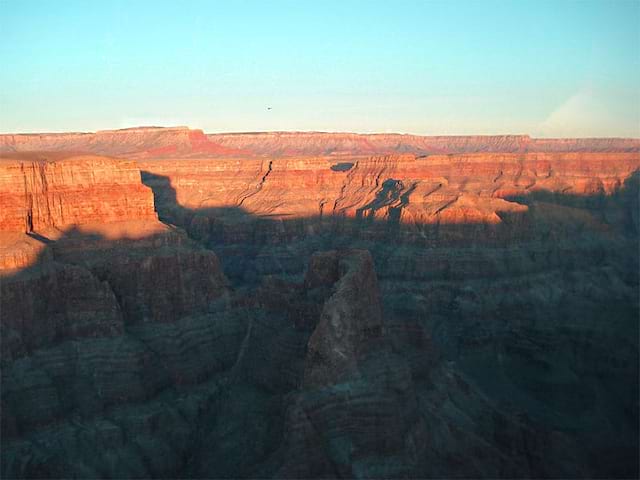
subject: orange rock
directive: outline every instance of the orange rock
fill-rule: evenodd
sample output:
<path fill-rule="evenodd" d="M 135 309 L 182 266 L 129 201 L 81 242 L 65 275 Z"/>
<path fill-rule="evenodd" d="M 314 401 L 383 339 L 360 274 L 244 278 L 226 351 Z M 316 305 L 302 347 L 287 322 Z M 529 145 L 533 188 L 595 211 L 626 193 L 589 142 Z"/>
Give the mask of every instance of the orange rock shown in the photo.
<path fill-rule="evenodd" d="M 615 192 L 632 173 L 640 167 L 640 153 L 578 153 L 485 153 L 425 156 L 397 155 L 345 157 L 339 161 L 329 157 L 299 157 L 263 159 L 138 160 L 145 183 L 153 187 L 160 212 L 174 210 L 173 220 L 187 225 L 190 220 L 178 219 L 177 207 L 193 212 L 202 225 L 202 217 L 220 215 L 225 210 L 238 209 L 252 216 L 285 219 L 336 216 L 388 219 L 411 224 L 465 223 L 480 224 L 499 224 L 504 213 L 525 213 L 527 207 L 507 199 L 542 191 L 581 195 Z"/>
<path fill-rule="evenodd" d="M 19 134 L 0 135 L 0 152 L 32 151 L 36 150 L 89 152 L 106 155 L 145 158 L 151 157 L 218 156 L 260 156 L 277 157 L 330 155 L 335 157 L 361 155 L 414 153 L 418 155 L 431 154 L 493 152 L 517 153 L 536 152 L 640 152 L 640 141 L 636 139 L 615 138 L 571 139 L 536 139 L 526 135 L 458 136 L 425 136 L 398 134 L 366 134 L 310 132 L 275 132 L 206 134 L 201 130 L 184 127 L 139 127 L 116 130 L 106 130 L 93 133 Z"/>
<path fill-rule="evenodd" d="M 106 223 L 129 220 L 156 220 L 152 191 L 140 183 L 140 172 L 132 161 L 86 155 L 52 159 L 43 154 L 15 155 L 11 158 L 0 159 L 0 231 L 30 232 L 85 223 Z"/>

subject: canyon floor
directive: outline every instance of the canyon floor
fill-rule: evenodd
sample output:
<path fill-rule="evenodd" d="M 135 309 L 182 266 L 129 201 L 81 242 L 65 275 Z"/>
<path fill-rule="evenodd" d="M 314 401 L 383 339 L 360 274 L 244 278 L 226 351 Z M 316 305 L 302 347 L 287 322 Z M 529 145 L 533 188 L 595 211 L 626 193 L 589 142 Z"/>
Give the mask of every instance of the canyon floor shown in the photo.
<path fill-rule="evenodd" d="M 637 478 L 639 474 L 639 229 L 640 139 L 535 139 L 528 136 L 444 137 L 273 132 L 208 135 L 197 129 L 151 127 L 91 133 L 0 135 L 0 258 L 1 478 Z"/>

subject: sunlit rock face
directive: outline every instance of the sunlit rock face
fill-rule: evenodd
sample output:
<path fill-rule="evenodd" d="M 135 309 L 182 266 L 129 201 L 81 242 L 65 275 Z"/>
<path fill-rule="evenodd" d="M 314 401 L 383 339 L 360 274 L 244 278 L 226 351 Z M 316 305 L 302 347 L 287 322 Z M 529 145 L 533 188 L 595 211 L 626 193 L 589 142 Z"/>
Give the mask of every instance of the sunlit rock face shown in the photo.
<path fill-rule="evenodd" d="M 502 153 L 416 156 L 412 155 L 382 155 L 350 158 L 348 163 L 325 157 L 260 159 L 141 160 L 137 162 L 142 172 L 144 183 L 153 189 L 159 214 L 166 221 L 180 225 L 201 241 L 228 245 L 257 240 L 274 243 L 340 229 L 364 237 L 393 237 L 394 242 L 410 242 L 433 246 L 439 243 L 470 245 L 476 241 L 501 243 L 527 239 L 546 231 L 562 231 L 567 224 L 586 224 L 595 229 L 609 229 L 592 207 L 621 192 L 625 182 L 639 166 L 639 153 L 540 153 L 522 154 Z M 562 197 L 562 205 L 553 204 L 555 197 Z M 531 224 L 534 219 L 546 226 Z"/>
<path fill-rule="evenodd" d="M 276 157 L 305 156 L 336 156 L 387 154 L 453 154 L 487 152 L 512 153 L 543 152 L 640 152 L 640 142 L 636 139 L 611 138 L 547 139 L 532 138 L 527 135 L 443 136 L 423 136 L 399 134 L 371 134 L 304 132 L 276 132 L 205 134 L 202 130 L 185 127 L 141 127 L 116 130 L 106 130 L 92 133 L 18 134 L 0 134 L 0 152 L 41 151 L 79 151 L 105 155 L 133 157 L 160 157 L 247 156 Z"/>
<path fill-rule="evenodd" d="M 68 225 L 135 220 L 156 220 L 151 191 L 139 183 L 139 171 L 134 162 L 94 156 L 69 156 L 52 161 L 39 154 L 19 154 L 0 160 L 0 185 L 2 208 L 0 215 L 0 230 L 21 232 L 42 231 L 49 228 L 63 228 Z"/>
<path fill-rule="evenodd" d="M 186 127 L 167 128 L 146 127 L 117 130 L 107 130 L 94 133 L 81 133 L 0 135 L 0 153 L 30 151 L 67 152 L 90 152 L 95 154 L 115 156 L 163 156 L 180 154 L 223 155 L 243 153 L 243 151 L 225 148 L 213 142 L 200 130 L 193 130 Z"/>
<path fill-rule="evenodd" d="M 213 478 L 395 478 L 638 477 L 638 172 L 640 165 L 637 140 L 537 140 L 526 136 L 470 137 L 282 133 L 210 135 L 195 130 L 146 128 L 82 134 L 0 136 L 0 204 L 0 292 L 2 436 L 2 475 L 7 478 L 130 477 Z"/>
<path fill-rule="evenodd" d="M 140 182 L 140 171 L 130 161 L 91 156 L 63 158 L 37 154 L 0 162 L 4 185 L 10 185 L 2 196 L 23 207 L 4 218 L 28 220 L 3 222 L 1 278 L 3 474 L 9 477 L 36 477 L 163 476 L 182 468 L 185 443 L 202 408 L 210 403 L 208 388 L 215 390 L 216 376 L 232 367 L 247 326 L 246 312 L 223 308 L 229 300 L 229 285 L 215 254 L 194 243 L 184 232 L 157 221 L 151 190 Z M 150 464 L 146 459 L 183 442 L 173 453 Z M 170 436 L 155 437 L 170 423 Z M 109 453 L 99 453 L 105 445 Z"/>

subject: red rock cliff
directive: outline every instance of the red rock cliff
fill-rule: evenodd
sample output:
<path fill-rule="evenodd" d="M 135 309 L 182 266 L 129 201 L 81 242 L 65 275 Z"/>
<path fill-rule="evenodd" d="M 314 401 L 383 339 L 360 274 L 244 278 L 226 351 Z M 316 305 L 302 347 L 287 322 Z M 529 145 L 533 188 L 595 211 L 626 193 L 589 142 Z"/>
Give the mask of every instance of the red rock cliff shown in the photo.
<path fill-rule="evenodd" d="M 485 153 L 429 156 L 399 155 L 336 158 L 318 157 L 237 160 L 233 159 L 138 161 L 146 182 L 155 189 L 159 208 L 165 212 L 177 209 L 172 221 L 183 221 L 179 216 L 185 209 L 200 216 L 231 208 L 240 209 L 252 215 L 273 218 L 296 218 L 331 216 L 395 218 L 405 223 L 426 224 L 448 223 L 499 224 L 503 213 L 524 213 L 528 208 L 506 198 L 542 191 L 578 195 L 610 194 L 616 191 L 631 174 L 640 167 L 640 155 L 636 153 L 577 153 Z"/>
<path fill-rule="evenodd" d="M 122 221 L 156 220 L 152 191 L 140 183 L 140 171 L 132 161 L 93 156 L 70 156 L 52 161 L 56 157 L 35 154 L 30 155 L 15 155 L 11 158 L 0 159 L 0 230 L 22 232 L 40 231 L 50 228 L 61 228 L 72 224 L 103 223 Z"/>
<path fill-rule="evenodd" d="M 266 156 L 270 157 L 330 155 L 334 156 L 413 153 L 417 155 L 443 153 L 498 152 L 509 153 L 544 152 L 640 152 L 640 140 L 624 138 L 556 139 L 536 139 L 526 135 L 448 136 L 424 136 L 400 134 L 366 134 L 310 132 L 276 132 L 205 134 L 202 130 L 183 127 L 162 128 L 158 127 L 141 127 L 116 130 L 106 130 L 93 133 L 17 134 L 0 135 L 0 152 L 10 152 L 44 150 L 53 151 L 81 151 L 105 155 L 150 158 L 168 157 L 239 156 Z"/>

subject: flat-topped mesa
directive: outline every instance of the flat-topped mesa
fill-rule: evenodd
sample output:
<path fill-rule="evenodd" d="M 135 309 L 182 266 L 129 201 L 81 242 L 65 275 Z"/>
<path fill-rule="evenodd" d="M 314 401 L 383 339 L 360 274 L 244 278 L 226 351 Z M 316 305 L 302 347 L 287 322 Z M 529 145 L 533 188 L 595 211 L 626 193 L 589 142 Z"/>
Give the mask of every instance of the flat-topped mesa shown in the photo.
<path fill-rule="evenodd" d="M 93 133 L 74 133 L 10 134 L 0 135 L 0 152 L 35 151 L 81 151 L 105 155 L 144 158 L 185 157 L 228 157 L 265 156 L 269 157 L 330 155 L 334 156 L 412 153 L 418 155 L 443 153 L 452 154 L 483 152 L 519 153 L 534 152 L 640 152 L 640 139 L 624 138 L 546 139 L 532 138 L 528 135 L 495 135 L 427 136 L 403 134 L 372 134 L 309 132 L 266 132 L 205 134 L 202 130 L 185 127 L 140 127 L 115 130 L 104 130 Z"/>
<path fill-rule="evenodd" d="M 43 154 L 15 155 L 0 160 L 0 231 L 30 233 L 54 228 L 61 229 L 71 225 L 128 221 L 157 221 L 152 191 L 141 183 L 139 168 L 131 161 L 89 155 L 71 156 Z"/>
<path fill-rule="evenodd" d="M 47 151 L 88 152 L 101 155 L 136 157 L 159 157 L 176 155 L 183 156 L 192 154 L 217 156 L 243 153 L 224 148 L 208 139 L 202 130 L 185 127 L 142 127 L 117 130 L 104 130 L 93 133 L 69 133 L 0 135 L 0 152 Z"/>
<path fill-rule="evenodd" d="M 187 156 L 192 155 L 219 156 L 245 154 L 252 152 L 238 151 L 222 147 L 209 139 L 202 130 L 185 127 L 140 127 L 115 130 L 103 130 L 92 133 L 51 133 L 29 134 L 8 134 L 0 135 L 0 153 L 33 151 L 86 152 L 108 156 L 146 157 Z"/>
<path fill-rule="evenodd" d="M 531 152 L 638 152 L 640 149 L 640 140 L 629 138 L 537 138 L 531 140 L 527 150 Z"/>
<path fill-rule="evenodd" d="M 89 145 L 90 151 L 113 155 L 123 155 L 139 153 L 152 149 L 159 152 L 183 149 L 189 145 L 190 135 L 199 132 L 190 130 L 186 127 L 161 128 L 157 127 L 145 127 L 141 128 L 131 128 L 119 130 L 105 130 L 96 132 Z"/>
<path fill-rule="evenodd" d="M 258 132 L 250 133 L 211 134 L 207 137 L 224 147 L 249 150 L 257 154 L 270 155 L 301 155 L 391 153 L 414 153 L 418 154 L 435 153 L 502 152 L 553 151 L 639 151 L 640 143 L 637 139 L 533 139 L 527 135 L 442 136 L 424 136 L 401 134 L 370 134 L 307 132 Z"/>
<path fill-rule="evenodd" d="M 605 152 L 615 152 L 640 151 L 640 140 L 619 138 L 569 139 L 535 139 L 527 135 L 435 136 L 425 136 L 402 134 L 369 134 L 306 132 L 263 132 L 265 133 L 221 134 L 209 134 L 209 138 L 224 147 L 247 150 L 257 154 L 277 156 L 296 155 L 345 155 L 397 153 L 431 154 L 442 153 L 502 152 L 506 153 L 590 151 Z"/>
<path fill-rule="evenodd" d="M 199 129 L 190 129 L 186 127 L 163 128 L 157 127 L 149 127 L 145 128 L 135 128 L 120 130 L 107 130 L 97 132 L 89 145 L 90 150 L 99 153 L 119 156 L 140 157 L 185 156 L 194 155 L 209 155 L 214 156 L 234 154 L 239 154 L 243 152 L 225 148 L 213 142 Z"/>
<path fill-rule="evenodd" d="M 88 152 L 107 155 L 117 155 L 125 153 L 143 151 L 148 148 L 159 148 L 183 143 L 188 141 L 190 130 L 186 127 L 140 127 L 117 130 L 103 130 L 92 133 L 53 133 L 31 134 L 14 134 L 0 135 L 0 152 L 41 151 L 63 151 Z"/>
<path fill-rule="evenodd" d="M 454 153 L 488 151 L 515 152 L 524 151 L 531 138 L 526 135 L 464 136 L 424 136 L 401 134 L 367 134 L 311 132 L 264 132 L 266 133 L 220 134 L 209 134 L 208 138 L 225 147 L 248 150 L 258 155 L 279 156 L 302 155 L 352 155 L 412 153 L 417 154 L 440 153 Z"/>

